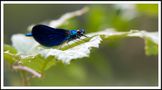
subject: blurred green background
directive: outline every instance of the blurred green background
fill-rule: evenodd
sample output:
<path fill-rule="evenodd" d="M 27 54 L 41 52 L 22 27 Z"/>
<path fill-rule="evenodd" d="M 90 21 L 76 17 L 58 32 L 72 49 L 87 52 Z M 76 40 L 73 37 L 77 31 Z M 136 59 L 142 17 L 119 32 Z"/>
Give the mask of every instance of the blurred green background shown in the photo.
<path fill-rule="evenodd" d="M 124 86 L 158 86 L 158 56 L 146 56 L 144 49 L 144 40 L 140 38 L 133 38 L 115 39 L 111 39 L 101 43 L 100 48 L 96 49 L 92 49 L 90 56 L 91 57 L 74 60 L 72 60 L 71 64 L 67 65 L 60 63 L 58 63 L 54 66 L 45 72 L 43 78 L 35 78 L 31 79 L 31 85 L 35 86 Z M 60 27 L 68 29 L 84 28 L 87 33 L 99 31 L 108 28 L 114 28 L 119 31 L 128 31 L 132 29 L 151 31 L 158 31 L 158 4 L 132 4 L 128 5 L 122 4 L 108 4 L 100 5 L 96 4 L 92 5 L 68 4 L 51 4 L 47 5 L 25 4 L 4 4 L 4 44 L 11 44 L 11 35 L 19 33 L 27 33 L 27 27 L 32 24 L 37 24 L 41 22 L 57 19 L 62 15 L 67 12 L 75 11 L 84 7 L 89 7 L 89 12 L 79 17 L 74 18 L 69 21 L 64 25 Z M 18 86 L 22 85 L 21 79 L 19 73 L 13 70 L 9 64 L 5 62 L 4 82 L 5 86 Z"/>

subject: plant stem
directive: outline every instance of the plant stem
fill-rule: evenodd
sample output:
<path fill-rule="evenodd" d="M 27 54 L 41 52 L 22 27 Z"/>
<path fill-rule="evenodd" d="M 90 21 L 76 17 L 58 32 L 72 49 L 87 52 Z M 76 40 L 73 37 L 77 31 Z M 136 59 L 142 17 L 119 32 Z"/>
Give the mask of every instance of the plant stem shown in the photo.
<path fill-rule="evenodd" d="M 30 85 L 29 82 L 29 77 L 28 77 L 26 72 L 22 70 L 20 72 L 22 80 L 22 82 L 23 86 L 27 86 Z"/>

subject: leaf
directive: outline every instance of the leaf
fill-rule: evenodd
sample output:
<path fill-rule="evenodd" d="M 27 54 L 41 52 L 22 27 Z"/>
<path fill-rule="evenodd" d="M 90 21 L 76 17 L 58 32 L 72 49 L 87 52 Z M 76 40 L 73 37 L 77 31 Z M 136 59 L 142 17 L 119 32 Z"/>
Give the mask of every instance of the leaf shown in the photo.
<path fill-rule="evenodd" d="M 13 62 L 17 61 L 16 55 L 13 54 L 8 52 L 7 50 L 5 53 L 4 51 L 4 59 L 8 61 L 10 64 L 15 63 Z"/>
<path fill-rule="evenodd" d="M 45 57 L 54 56 L 59 60 L 63 61 L 64 63 L 69 64 L 72 59 L 76 59 L 86 57 L 88 57 L 90 53 L 91 48 L 94 47 L 98 48 L 99 47 L 99 43 L 100 43 L 102 39 L 101 40 L 100 36 L 96 36 L 94 37 L 87 42 L 84 43 L 74 47 L 68 49 L 63 51 L 64 50 L 50 49 L 45 49 L 39 53 Z"/>
<path fill-rule="evenodd" d="M 5 44 L 4 47 L 4 59 L 6 60 L 11 64 L 18 60 L 20 58 L 15 54 L 17 54 L 17 50 L 13 47 L 9 45 Z"/>
<path fill-rule="evenodd" d="M 16 54 L 17 52 L 17 50 L 13 47 L 9 45 L 5 44 L 4 47 L 4 51 L 9 51 L 11 53 Z"/>
<path fill-rule="evenodd" d="M 153 32 L 139 31 L 135 31 L 134 33 L 127 35 L 130 36 L 135 36 L 143 38 L 145 41 L 145 51 L 146 55 L 157 55 L 158 53 L 158 48 L 159 42 L 158 44 L 159 37 L 158 36 L 158 32 Z"/>
<path fill-rule="evenodd" d="M 39 55 L 34 56 L 36 57 L 31 57 L 31 56 L 26 58 L 20 59 L 22 60 L 18 63 L 20 63 L 25 66 L 29 67 L 40 73 L 42 73 L 50 67 L 54 65 L 56 62 L 54 58 L 53 57 L 49 57 L 46 59 L 43 57 Z"/>
<path fill-rule="evenodd" d="M 48 49 L 45 47 L 43 47 L 38 44 L 33 38 L 29 37 L 27 37 L 23 34 L 16 34 L 11 37 L 12 45 L 13 46 L 7 45 L 5 45 L 4 55 L 6 60 L 12 64 L 15 62 L 17 63 L 15 64 L 22 64 L 17 66 L 14 65 L 13 68 L 16 69 L 24 70 L 33 74 L 38 77 L 40 77 L 42 76 L 38 73 L 43 73 L 44 71 L 48 69 L 56 63 L 56 61 L 55 57 L 51 56 L 46 57 L 42 55 L 38 52 L 40 52 L 45 49 Z M 56 20 L 52 20 L 47 24 L 52 27 L 57 27 L 62 25 L 69 20 L 74 17 L 79 16 L 87 12 L 89 8 L 85 7 L 79 10 L 67 13 L 61 16 L 62 17 Z M 35 25 L 33 24 L 26 29 L 29 31 L 33 30 L 31 28 Z"/>
<path fill-rule="evenodd" d="M 111 39 L 118 37 L 116 38 L 133 37 L 138 37 L 143 38 L 146 42 L 145 49 L 146 47 L 146 53 L 147 55 L 152 55 L 152 54 L 156 55 L 157 53 L 157 49 L 156 51 L 158 44 L 158 37 L 157 32 L 148 32 L 144 31 L 132 30 L 128 32 L 118 32 L 113 29 L 108 29 L 94 33 L 87 34 L 87 35 L 89 38 L 87 41 L 85 37 L 82 37 L 80 41 L 72 41 L 67 45 L 62 46 L 67 48 L 62 50 L 61 50 L 54 48 L 50 48 L 40 47 L 38 44 L 36 47 L 35 43 L 36 44 L 34 41 L 33 44 L 26 44 L 28 43 L 23 41 L 33 42 L 32 41 L 33 41 L 32 37 L 30 40 L 28 37 L 23 37 L 25 36 L 18 34 L 20 35 L 14 35 L 13 38 L 15 38 L 13 42 L 12 40 L 14 47 L 17 48 L 18 52 L 20 52 L 20 57 L 25 58 L 32 56 L 35 57 L 35 56 L 41 60 L 41 59 L 43 60 L 43 58 L 47 58 L 50 56 L 52 56 L 59 60 L 60 60 L 64 63 L 69 64 L 71 60 L 85 57 L 89 57 L 90 51 L 93 48 L 99 48 L 99 44 L 100 44 L 102 40 L 113 38 Z M 36 56 L 41 54 L 42 58 L 38 57 Z M 148 40 L 151 40 L 151 42 L 155 42 L 154 43 L 150 43 L 150 41 L 148 43 Z M 23 47 L 25 46 L 29 48 L 22 48 L 23 45 Z M 19 38 L 21 38 L 20 40 L 16 41 Z M 21 45 L 21 46 L 17 46 L 17 44 Z M 33 60 L 37 60 L 36 58 Z M 151 47 L 154 46 L 154 48 Z M 68 45 L 68 49 L 67 47 Z M 22 42 L 21 40 L 22 39 Z M 83 42 L 80 42 L 81 41 Z M 79 42 L 81 43 L 78 43 Z M 33 49 L 30 49 L 31 48 Z M 150 49 L 151 48 L 153 49 Z M 149 54 L 148 53 L 149 51 Z M 24 56 L 25 55 L 27 56 Z"/>
<path fill-rule="evenodd" d="M 149 38 L 148 37 L 145 41 L 146 46 L 145 47 L 146 55 L 157 55 L 158 53 L 158 45 Z"/>

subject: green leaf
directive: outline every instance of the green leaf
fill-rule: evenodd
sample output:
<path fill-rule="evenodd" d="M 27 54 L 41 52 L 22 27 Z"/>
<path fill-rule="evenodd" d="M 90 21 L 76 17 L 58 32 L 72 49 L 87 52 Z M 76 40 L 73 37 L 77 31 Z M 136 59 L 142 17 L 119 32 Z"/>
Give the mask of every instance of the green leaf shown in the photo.
<path fill-rule="evenodd" d="M 38 72 L 42 73 L 46 70 L 48 69 L 56 63 L 55 59 L 53 58 L 55 57 L 50 56 L 52 57 L 45 58 L 40 55 L 37 55 L 33 57 L 33 56 L 26 57 L 22 57 L 21 54 L 17 54 L 17 50 L 13 47 L 9 45 L 5 44 L 4 47 L 4 59 L 10 63 L 11 64 L 16 63 L 14 62 L 19 61 L 18 63 L 22 65 L 26 66 Z"/>
<path fill-rule="evenodd" d="M 4 59 L 6 60 L 11 64 L 17 61 L 18 59 L 19 61 L 19 56 L 15 55 L 17 54 L 17 50 L 13 47 L 9 45 L 5 44 L 4 47 Z"/>
<path fill-rule="evenodd" d="M 9 45 L 5 44 L 4 47 L 4 51 L 8 51 L 13 54 L 16 54 L 17 52 L 17 50 L 13 47 Z"/>
<path fill-rule="evenodd" d="M 145 49 L 146 55 L 150 55 L 148 56 L 153 55 L 157 55 L 158 53 L 158 45 L 149 38 L 146 38 L 145 42 L 146 46 L 145 44 Z"/>
<path fill-rule="evenodd" d="M 4 52 L 4 59 L 10 63 L 11 64 L 15 62 L 16 61 L 17 61 L 16 57 L 17 56 L 8 52 Z"/>
<path fill-rule="evenodd" d="M 38 55 L 34 57 L 29 57 L 22 59 L 21 59 L 20 63 L 23 65 L 33 69 L 38 72 L 41 73 L 42 73 L 46 70 L 48 69 L 56 63 L 55 59 L 53 58 L 55 57 L 51 57 L 45 58 L 40 55 Z"/>

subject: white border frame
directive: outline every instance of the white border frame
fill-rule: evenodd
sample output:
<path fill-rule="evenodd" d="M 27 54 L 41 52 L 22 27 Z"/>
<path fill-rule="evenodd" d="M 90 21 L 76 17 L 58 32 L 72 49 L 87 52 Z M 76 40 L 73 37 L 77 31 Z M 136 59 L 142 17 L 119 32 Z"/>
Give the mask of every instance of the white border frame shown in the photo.
<path fill-rule="evenodd" d="M 1 1 L 1 88 L 6 89 L 160 89 L 161 87 L 161 2 L 159 1 Z M 4 51 L 3 45 L 4 31 L 3 33 L 4 27 L 4 9 L 4 4 L 120 4 L 118 3 L 123 4 L 158 4 L 158 25 L 159 39 L 159 44 L 158 61 L 158 86 L 81 86 L 53 86 L 55 87 L 49 86 L 51 87 L 43 86 L 31 86 L 33 87 L 25 86 L 18 86 L 20 87 L 14 86 L 4 86 L 4 76 L 3 71 L 4 73 L 4 67 L 3 62 L 4 64 L 3 55 L 3 49 Z"/>

